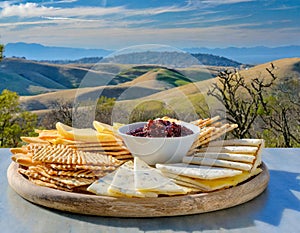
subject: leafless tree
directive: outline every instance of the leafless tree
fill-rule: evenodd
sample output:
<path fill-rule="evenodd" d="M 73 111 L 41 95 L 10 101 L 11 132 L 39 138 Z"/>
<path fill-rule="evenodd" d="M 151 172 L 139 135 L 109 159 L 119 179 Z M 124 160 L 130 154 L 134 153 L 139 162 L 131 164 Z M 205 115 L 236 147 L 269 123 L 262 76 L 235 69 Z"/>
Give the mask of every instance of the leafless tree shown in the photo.
<path fill-rule="evenodd" d="M 226 117 L 229 122 L 233 123 L 239 126 L 232 132 L 235 137 L 239 138 L 252 137 L 251 129 L 255 121 L 260 114 L 267 110 L 267 103 L 265 97 L 266 93 L 270 88 L 273 84 L 276 79 L 276 76 L 271 76 L 271 79 L 267 81 L 262 78 L 256 78 L 246 82 L 245 78 L 238 72 L 234 70 L 234 71 L 227 70 L 220 73 L 218 77 L 218 82 L 213 84 L 213 88 L 208 91 L 208 95 L 214 96 L 217 100 L 225 106 L 226 112 Z M 267 69 L 268 72 L 272 70 Z"/>
<path fill-rule="evenodd" d="M 292 77 L 288 77 L 283 81 L 274 89 L 273 94 L 269 99 L 268 109 L 262 117 L 265 124 L 264 129 L 270 131 L 275 136 L 283 138 L 274 146 L 287 147 L 291 147 L 295 146 L 300 145 L 300 104 L 299 100 L 300 86 L 300 79 L 293 79 Z"/>

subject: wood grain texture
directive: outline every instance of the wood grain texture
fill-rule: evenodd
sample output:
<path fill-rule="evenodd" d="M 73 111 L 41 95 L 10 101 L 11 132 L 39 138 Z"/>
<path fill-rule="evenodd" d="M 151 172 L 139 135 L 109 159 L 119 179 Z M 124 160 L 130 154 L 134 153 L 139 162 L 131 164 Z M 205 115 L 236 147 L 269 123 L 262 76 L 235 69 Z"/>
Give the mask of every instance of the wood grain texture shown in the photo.
<path fill-rule="evenodd" d="M 150 217 L 173 216 L 185 215 L 203 213 L 232 207 L 246 202 L 254 198 L 263 192 L 267 187 L 269 180 L 269 173 L 267 167 L 262 163 L 263 172 L 246 182 L 234 187 L 209 193 L 202 193 L 189 195 L 168 197 L 148 198 L 118 198 L 92 195 L 66 192 L 36 185 L 29 181 L 17 172 L 18 164 L 12 162 L 7 171 L 7 176 L 10 186 L 21 196 L 25 199 L 36 204 L 47 207 L 64 211 L 89 215 L 120 217 Z"/>

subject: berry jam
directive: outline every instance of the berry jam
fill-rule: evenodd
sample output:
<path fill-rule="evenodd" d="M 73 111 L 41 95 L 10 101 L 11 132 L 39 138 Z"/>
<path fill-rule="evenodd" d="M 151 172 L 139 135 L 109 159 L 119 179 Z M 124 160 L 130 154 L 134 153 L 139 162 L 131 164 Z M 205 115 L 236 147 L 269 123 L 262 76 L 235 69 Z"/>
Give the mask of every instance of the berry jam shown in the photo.
<path fill-rule="evenodd" d="M 138 128 L 134 130 L 128 132 L 126 133 L 133 136 L 144 137 L 180 137 L 189 135 L 193 134 L 193 131 L 189 129 L 184 126 L 177 124 L 174 122 L 167 121 L 167 120 L 158 119 L 156 120 L 149 120 L 145 126 L 143 127 Z"/>

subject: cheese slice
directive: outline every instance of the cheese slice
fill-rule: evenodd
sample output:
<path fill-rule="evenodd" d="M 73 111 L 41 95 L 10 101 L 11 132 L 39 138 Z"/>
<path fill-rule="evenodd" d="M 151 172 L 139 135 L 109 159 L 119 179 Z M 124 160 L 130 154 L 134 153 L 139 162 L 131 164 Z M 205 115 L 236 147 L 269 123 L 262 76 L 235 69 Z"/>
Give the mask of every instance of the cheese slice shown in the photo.
<path fill-rule="evenodd" d="M 214 167 L 197 165 L 181 163 L 178 163 L 174 164 L 156 164 L 156 168 L 162 171 L 163 172 L 167 172 L 178 175 L 182 175 L 195 178 L 204 179 L 209 179 L 207 180 L 222 178 L 234 176 L 240 174 L 242 174 L 242 171 L 233 169 L 225 168 Z"/>
<path fill-rule="evenodd" d="M 240 162 L 253 163 L 256 157 L 254 155 L 244 154 L 225 153 L 207 152 L 202 152 L 204 153 L 199 153 L 193 154 L 193 156 L 198 157 L 216 159 L 220 159 L 224 160 Z"/>
<path fill-rule="evenodd" d="M 229 168 L 246 171 L 250 171 L 252 168 L 252 164 L 244 163 L 240 162 L 230 161 L 218 159 L 214 159 L 203 157 L 185 156 L 182 160 L 183 163 L 192 164 L 197 164 L 207 166 L 212 166 L 216 167 Z"/>
<path fill-rule="evenodd" d="M 134 179 L 135 175 L 134 174 L 133 163 L 132 161 L 128 161 L 117 169 L 116 173 L 110 186 L 109 186 L 107 191 L 109 195 L 120 197 L 155 197 L 159 196 L 156 193 L 152 192 L 141 192 L 137 190 L 136 191 Z"/>
<path fill-rule="evenodd" d="M 110 186 L 112 182 L 117 170 L 114 171 L 94 182 L 87 188 L 87 190 L 97 195 L 111 196 L 110 195 L 108 192 L 108 189 Z"/>
<path fill-rule="evenodd" d="M 58 132 L 58 134 L 66 139 L 87 142 L 93 142 L 116 141 L 116 139 L 113 134 L 107 133 L 99 133 L 95 130 L 91 128 L 85 128 L 79 129 L 81 128 L 75 128 L 64 124 L 60 122 L 56 122 L 56 128 Z"/>
<path fill-rule="evenodd" d="M 168 178 L 162 175 L 160 171 L 156 169 L 151 167 L 142 160 L 136 157 L 134 159 L 135 182 L 135 187 L 138 191 L 143 192 L 154 192 L 158 194 L 174 195 L 181 194 L 186 194 L 189 190 L 186 188 L 179 186 L 172 181 Z"/>
<path fill-rule="evenodd" d="M 247 180 L 253 176 L 257 175 L 258 174 L 262 171 L 260 168 L 256 168 L 255 170 L 251 172 L 247 172 L 245 171 L 241 174 L 231 177 L 216 179 L 213 180 L 197 179 L 184 176 L 180 176 L 169 173 L 164 173 L 164 175 L 168 177 L 173 179 L 175 183 L 178 182 L 178 184 L 184 185 L 184 184 L 189 187 L 189 183 L 192 188 L 199 188 L 199 190 L 206 191 L 206 192 L 213 191 L 224 188 L 227 188 L 238 185 L 240 183 Z"/>

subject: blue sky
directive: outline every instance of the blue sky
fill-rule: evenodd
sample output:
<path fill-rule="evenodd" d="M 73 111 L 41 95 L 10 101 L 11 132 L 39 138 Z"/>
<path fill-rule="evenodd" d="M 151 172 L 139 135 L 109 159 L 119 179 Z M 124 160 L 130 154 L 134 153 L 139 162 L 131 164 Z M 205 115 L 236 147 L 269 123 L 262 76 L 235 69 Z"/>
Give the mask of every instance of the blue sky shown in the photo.
<path fill-rule="evenodd" d="M 144 44 L 163 44 L 179 48 L 196 47 L 224 48 L 233 46 L 239 47 L 267 46 L 272 47 L 288 45 L 300 45 L 300 0 L 189 0 L 185 1 L 173 0 L 150 0 L 146 1 L 138 0 L 62 0 L 24 1 L 0 1 L 0 43 L 18 42 L 39 43 L 43 45 L 89 48 L 121 49 L 130 46 Z"/>

